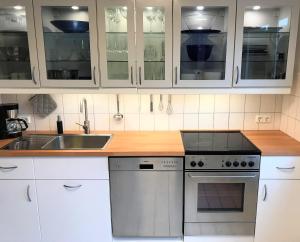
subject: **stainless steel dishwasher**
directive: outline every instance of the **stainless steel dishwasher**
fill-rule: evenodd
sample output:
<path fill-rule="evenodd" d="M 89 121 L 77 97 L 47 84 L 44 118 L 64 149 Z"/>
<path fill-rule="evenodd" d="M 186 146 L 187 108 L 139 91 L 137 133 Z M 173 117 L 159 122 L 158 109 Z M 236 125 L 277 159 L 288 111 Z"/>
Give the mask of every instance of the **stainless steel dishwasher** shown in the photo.
<path fill-rule="evenodd" d="M 118 237 L 177 237 L 182 236 L 183 232 L 183 158 L 156 157 L 141 157 L 137 158 L 109 158 L 112 222 L 113 236 Z"/>

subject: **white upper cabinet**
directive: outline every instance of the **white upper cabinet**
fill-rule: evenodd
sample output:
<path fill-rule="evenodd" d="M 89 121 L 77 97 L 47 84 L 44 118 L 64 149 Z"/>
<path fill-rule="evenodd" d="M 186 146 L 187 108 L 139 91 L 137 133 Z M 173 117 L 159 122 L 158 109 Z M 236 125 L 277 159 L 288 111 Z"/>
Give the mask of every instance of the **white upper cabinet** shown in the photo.
<path fill-rule="evenodd" d="M 101 86 L 106 87 L 136 87 L 136 81 L 135 50 L 134 12 L 134 0 L 117 0 L 113 1 L 109 0 L 98 0 L 97 4 L 98 12 L 99 42 L 100 54 Z"/>
<path fill-rule="evenodd" d="M 39 71 L 36 48 L 36 41 L 33 14 L 32 1 L 30 0 L 1 0 L 0 3 L 0 87 L 40 87 Z"/>
<path fill-rule="evenodd" d="M 172 8 L 172 0 L 136 0 L 136 7 L 137 49 L 138 87 L 144 88 L 165 87 L 172 87 Z"/>
<path fill-rule="evenodd" d="M 235 51 L 235 69 L 234 86 L 239 87 L 288 87 L 292 86 L 296 44 L 297 42 L 298 19 L 299 13 L 299 0 L 288 0 L 284 1 L 280 0 L 237 0 L 236 36 Z"/>
<path fill-rule="evenodd" d="M 173 83 L 174 87 L 231 87 L 232 83 L 233 58 L 234 52 L 235 17 L 236 11 L 236 0 L 174 0 L 174 5 L 173 14 L 174 18 L 173 23 L 173 58 L 174 72 Z"/>
<path fill-rule="evenodd" d="M 106 0 L 98 0 L 98 12 L 99 18 L 98 22 L 99 30 L 99 43 L 101 59 L 101 85 L 104 87 L 136 87 L 143 88 L 172 87 L 172 0 L 160 1 L 162 0 L 136 0 L 118 0 L 114 1 Z"/>
<path fill-rule="evenodd" d="M 96 5 L 95 0 L 34 0 L 35 20 L 36 32 L 40 69 L 41 83 L 43 87 L 87 87 L 91 88 L 99 86 L 98 50 L 97 43 Z"/>

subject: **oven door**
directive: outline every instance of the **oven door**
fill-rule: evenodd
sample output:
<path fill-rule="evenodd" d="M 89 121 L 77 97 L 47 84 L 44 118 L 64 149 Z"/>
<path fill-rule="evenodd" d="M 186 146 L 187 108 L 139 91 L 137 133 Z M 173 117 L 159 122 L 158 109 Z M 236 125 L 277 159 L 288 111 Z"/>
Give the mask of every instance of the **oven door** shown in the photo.
<path fill-rule="evenodd" d="M 259 172 L 185 172 L 185 222 L 190 223 L 233 222 L 250 222 L 254 223 L 256 218 L 256 211 L 259 176 Z"/>

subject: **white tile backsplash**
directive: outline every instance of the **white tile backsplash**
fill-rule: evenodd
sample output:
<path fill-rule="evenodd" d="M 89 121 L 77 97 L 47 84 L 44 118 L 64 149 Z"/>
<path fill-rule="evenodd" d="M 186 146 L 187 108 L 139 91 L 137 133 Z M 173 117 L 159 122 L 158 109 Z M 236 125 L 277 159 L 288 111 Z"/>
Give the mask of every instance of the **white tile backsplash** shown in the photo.
<path fill-rule="evenodd" d="M 184 115 L 182 114 L 171 114 L 173 115 L 169 115 L 169 130 L 179 130 L 183 129 L 184 117 Z"/>
<path fill-rule="evenodd" d="M 204 114 L 200 113 L 199 116 L 199 129 L 202 130 L 212 130 L 214 127 L 214 115 L 212 113 Z"/>
<path fill-rule="evenodd" d="M 258 112 L 260 111 L 261 97 L 260 95 L 246 95 L 245 104 L 245 112 Z"/>
<path fill-rule="evenodd" d="M 94 113 L 97 114 L 108 114 L 109 112 L 109 95 L 103 94 L 93 94 L 94 109 Z"/>
<path fill-rule="evenodd" d="M 245 109 L 245 95 L 230 95 L 230 112 L 243 113 Z"/>
<path fill-rule="evenodd" d="M 227 130 L 229 127 L 229 113 L 215 113 L 214 116 L 214 129 L 219 130 Z"/>
<path fill-rule="evenodd" d="M 219 113 L 228 113 L 229 111 L 230 104 L 229 99 L 230 101 L 229 97 L 231 97 L 227 94 L 223 95 L 216 95 L 215 98 L 215 103 L 214 112 Z"/>
<path fill-rule="evenodd" d="M 244 113 L 230 113 L 229 116 L 229 129 L 234 130 L 243 130 L 244 126 Z"/>
<path fill-rule="evenodd" d="M 198 129 L 198 114 L 184 114 L 184 129 L 191 130 L 193 130 Z"/>
<path fill-rule="evenodd" d="M 151 131 L 155 130 L 155 121 L 154 114 L 150 113 L 146 114 L 145 113 L 141 113 L 140 116 L 140 130 L 147 130 Z"/>
<path fill-rule="evenodd" d="M 32 95 L 1 95 L 3 102 L 13 102 L 20 101 L 20 114 L 26 114 L 32 116 L 31 130 L 56 130 L 56 124 L 57 114 L 60 114 L 64 123 L 64 130 L 82 130 L 75 122 L 83 123 L 84 117 L 79 111 L 80 101 L 85 97 L 88 103 L 89 117 L 91 124 L 91 130 L 162 130 L 199 129 L 203 130 L 220 129 L 245 129 L 256 130 L 264 127 L 267 129 L 277 129 L 282 126 L 280 121 L 285 119 L 281 116 L 280 107 L 287 106 L 291 99 L 287 96 L 275 95 L 236 95 L 222 94 L 214 95 L 210 94 L 192 95 L 172 95 L 172 102 L 173 112 L 170 116 L 166 112 L 168 101 L 168 95 L 163 94 L 163 110 L 159 111 L 160 94 L 153 95 L 153 99 L 154 113 L 150 112 L 150 94 L 120 94 L 120 112 L 124 115 L 124 119 L 120 121 L 113 120 L 113 116 L 117 111 L 115 94 L 56 94 L 52 95 L 58 106 L 56 110 L 46 118 L 41 118 L 32 113 L 32 108 L 28 100 Z M 269 113 L 272 117 L 272 122 L 267 125 L 258 125 L 255 121 L 255 116 L 260 113 Z"/>
<path fill-rule="evenodd" d="M 275 95 L 262 95 L 261 98 L 260 112 L 275 112 L 276 103 L 276 99 Z"/>
<path fill-rule="evenodd" d="M 200 95 L 200 108 L 199 112 L 202 113 L 213 113 L 214 111 L 214 106 L 215 96 L 213 95 Z"/>
<path fill-rule="evenodd" d="M 63 98 L 64 112 L 66 114 L 78 114 L 80 110 L 79 109 L 79 102 L 78 95 L 76 94 L 63 94 Z"/>
<path fill-rule="evenodd" d="M 185 95 L 184 108 L 184 113 L 191 114 L 195 114 L 199 112 L 199 95 L 187 95 L 186 97 Z"/>
<path fill-rule="evenodd" d="M 94 114 L 95 124 L 95 130 L 108 130 L 110 129 L 109 122 L 109 114 L 100 114 L 96 113 Z"/>

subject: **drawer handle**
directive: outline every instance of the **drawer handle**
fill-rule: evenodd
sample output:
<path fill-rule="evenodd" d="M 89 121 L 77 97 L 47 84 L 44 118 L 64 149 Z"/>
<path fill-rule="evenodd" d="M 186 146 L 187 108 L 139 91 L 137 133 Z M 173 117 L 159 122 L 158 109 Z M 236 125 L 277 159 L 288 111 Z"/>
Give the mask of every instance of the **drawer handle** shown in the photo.
<path fill-rule="evenodd" d="M 27 191 L 26 191 L 28 202 L 31 202 L 32 201 L 30 193 L 30 185 L 27 186 Z"/>
<path fill-rule="evenodd" d="M 82 187 L 82 185 L 72 186 L 68 185 L 64 185 L 63 184 L 64 188 L 69 189 L 80 189 L 78 188 Z"/>
<path fill-rule="evenodd" d="M 16 166 L 4 167 L 0 166 L 0 170 L 6 171 L 10 171 L 18 168 L 18 166 Z"/>
<path fill-rule="evenodd" d="M 291 167 L 277 167 L 279 166 L 275 167 L 279 170 L 294 170 L 296 167 L 295 166 Z"/>
<path fill-rule="evenodd" d="M 264 194 L 263 201 L 265 202 L 267 198 L 268 193 L 267 189 L 267 185 L 265 183 L 264 186 Z"/>

